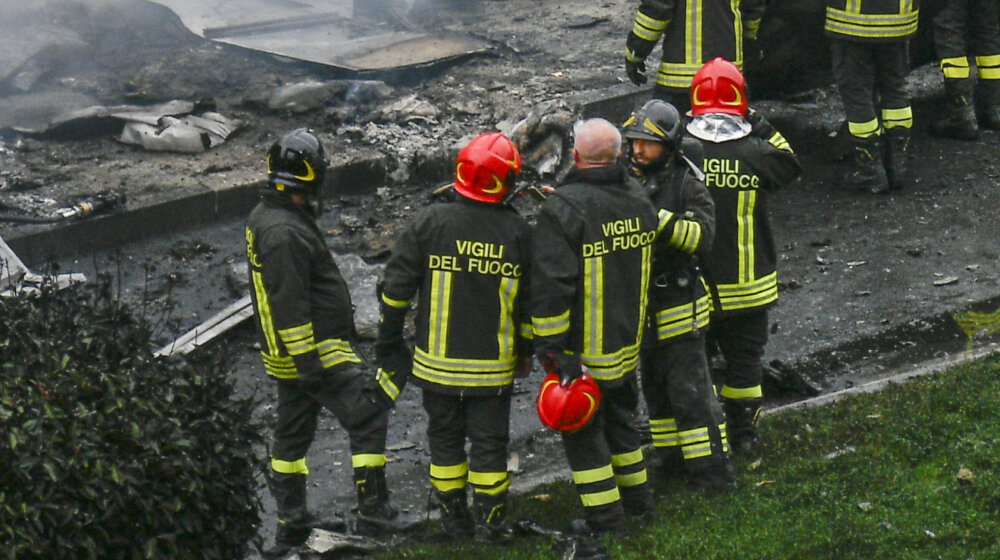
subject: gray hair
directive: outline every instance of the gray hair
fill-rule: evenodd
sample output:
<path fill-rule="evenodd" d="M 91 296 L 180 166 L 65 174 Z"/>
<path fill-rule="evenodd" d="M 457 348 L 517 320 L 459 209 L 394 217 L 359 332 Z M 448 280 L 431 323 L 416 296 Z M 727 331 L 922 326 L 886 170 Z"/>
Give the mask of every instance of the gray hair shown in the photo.
<path fill-rule="evenodd" d="M 582 161 L 587 164 L 607 164 L 615 162 L 621 153 L 621 133 L 615 125 L 602 118 L 593 118 L 578 122 L 574 124 L 574 134 L 575 138 L 574 149 Z"/>

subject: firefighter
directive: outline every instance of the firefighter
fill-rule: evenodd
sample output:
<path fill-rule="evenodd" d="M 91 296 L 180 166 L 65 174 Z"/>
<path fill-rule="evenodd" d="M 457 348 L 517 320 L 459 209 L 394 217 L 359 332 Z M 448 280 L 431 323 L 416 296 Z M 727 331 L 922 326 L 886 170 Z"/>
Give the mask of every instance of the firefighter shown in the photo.
<path fill-rule="evenodd" d="M 944 3 L 933 19 L 934 42 L 944 78 L 948 109 L 942 118 L 931 123 L 930 130 L 934 135 L 961 139 L 974 139 L 978 137 L 978 124 L 991 129 L 1000 130 L 1000 24 L 997 19 L 1000 8 L 995 0 L 957 0 Z M 975 62 L 976 80 L 972 75 L 968 45 L 970 43 Z"/>
<path fill-rule="evenodd" d="M 649 309 L 650 332 L 645 336 L 641 360 L 642 386 L 648 412 L 650 430 L 661 476 L 686 475 L 690 488 L 712 490 L 728 490 L 735 487 L 734 473 L 729 456 L 723 415 L 710 378 L 705 349 L 705 335 L 709 322 L 710 300 L 699 269 L 699 256 L 711 249 L 715 226 L 714 203 L 704 184 L 702 171 L 682 150 L 683 124 L 681 116 L 673 106 L 661 100 L 654 99 L 647 102 L 630 116 L 623 126 L 623 135 L 630 144 L 630 170 L 646 187 L 655 208 L 668 211 L 671 220 L 655 245 Z"/>
<path fill-rule="evenodd" d="M 422 388 L 431 460 L 430 471 L 433 503 L 441 511 L 444 534 L 457 539 L 474 535 L 491 542 L 507 538 L 509 472 L 507 468 L 511 390 L 514 379 L 529 375 L 532 358 L 530 316 L 527 307 L 529 271 L 530 228 L 525 220 L 506 202 L 522 164 L 514 142 L 496 131 L 475 137 L 457 156 L 454 190 L 460 195 L 456 201 L 431 206 L 406 227 L 395 244 L 384 273 L 380 297 L 382 313 L 375 351 L 382 366 L 379 375 L 395 378 L 410 369 L 410 353 L 403 340 L 404 319 L 411 304 L 416 299 L 416 336 L 412 362 L 412 380 Z M 468 508 L 467 485 L 473 487 L 473 515 Z M 467 438 L 471 447 L 467 456 L 465 448 Z"/>
<path fill-rule="evenodd" d="M 573 523 L 575 531 L 586 534 L 625 531 L 627 516 L 646 516 L 654 513 L 637 422 L 639 391 L 635 372 L 644 325 L 653 242 L 657 227 L 657 216 L 646 194 L 618 162 L 622 138 L 616 126 L 598 117 L 576 125 L 574 153 L 575 166 L 560 187 L 543 202 L 533 234 L 531 311 L 536 355 L 547 372 L 558 374 L 561 386 L 567 386 L 582 375 L 585 365 L 604 398 L 590 421 L 576 431 L 562 433 L 565 452 L 584 511 L 584 518 Z"/>
<path fill-rule="evenodd" d="M 701 142 L 704 152 L 704 182 L 714 201 L 716 230 L 712 249 L 704 256 L 703 267 L 713 304 L 707 338 L 710 352 L 718 349 L 727 364 L 717 382 L 721 383 L 720 395 L 726 420 L 729 443 L 738 456 L 749 457 L 758 454 L 756 421 L 763 401 L 761 360 L 768 335 L 768 309 L 778 298 L 775 244 L 768 217 L 768 193 L 789 184 L 801 174 L 800 164 L 784 137 L 757 113 L 748 113 L 744 78 L 733 63 L 717 58 L 706 64 L 693 79 L 691 93 L 693 119 L 687 124 L 687 131 Z"/>
<path fill-rule="evenodd" d="M 632 28 L 626 40 L 625 65 L 627 76 L 636 86 L 647 83 L 645 60 L 663 37 L 662 55 L 653 90 L 653 97 L 669 101 L 683 114 L 690 108 L 688 91 L 692 78 L 705 62 L 718 55 L 732 61 L 742 70 L 744 59 L 744 45 L 748 42 L 755 43 L 765 4 L 764 0 L 641 0 Z M 746 48 L 748 54 L 756 49 Z"/>
<path fill-rule="evenodd" d="M 854 168 L 849 182 L 859 189 L 881 194 L 904 187 L 908 153 L 913 116 L 909 97 L 905 89 L 905 79 L 909 71 L 908 43 L 918 28 L 918 0 L 827 0 L 825 31 L 830 40 L 833 72 L 844 109 L 852 151 Z"/>
<path fill-rule="evenodd" d="M 278 511 L 275 556 L 303 543 L 317 520 L 307 509 L 307 454 L 314 437 L 320 408 L 329 409 L 348 432 L 358 503 L 358 530 L 370 534 L 399 528 L 396 510 L 391 506 L 385 478 L 387 413 L 375 398 L 373 377 L 365 373 L 350 341 L 354 334 L 353 311 L 349 291 L 316 223 L 319 193 L 327 165 L 322 144 L 312 132 L 304 128 L 286 133 L 272 144 L 267 154 L 268 182 L 247 221 L 245 235 L 252 299 L 265 370 L 275 381 L 278 398 L 268 481 Z"/>

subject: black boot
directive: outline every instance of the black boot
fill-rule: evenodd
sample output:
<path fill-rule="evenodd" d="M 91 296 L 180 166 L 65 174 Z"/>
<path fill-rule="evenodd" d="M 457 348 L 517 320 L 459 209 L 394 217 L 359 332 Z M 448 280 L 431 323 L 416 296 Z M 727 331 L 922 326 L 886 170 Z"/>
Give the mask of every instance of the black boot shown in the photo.
<path fill-rule="evenodd" d="M 633 521 L 643 522 L 653 520 L 657 515 L 652 488 L 649 483 L 644 483 L 639 485 L 630 487 L 620 487 L 623 505 L 626 516 Z"/>
<path fill-rule="evenodd" d="M 648 468 L 654 484 L 658 486 L 661 485 L 667 485 L 683 480 L 687 473 L 687 469 L 681 448 L 677 446 L 671 446 L 667 447 L 655 447 L 652 461 Z"/>
<path fill-rule="evenodd" d="M 852 136 L 854 170 L 849 180 L 857 189 L 879 194 L 889 192 L 889 184 L 884 163 L 882 142 L 878 135 L 863 138 Z"/>
<path fill-rule="evenodd" d="M 444 492 L 432 489 L 429 502 L 429 509 L 436 509 L 440 512 L 441 532 L 444 538 L 452 540 L 460 540 L 475 536 L 475 528 L 468 504 L 467 489 Z"/>
<path fill-rule="evenodd" d="M 687 483 L 687 487 L 692 490 L 708 493 L 726 493 L 737 489 L 737 485 L 734 468 L 728 454 L 724 455 L 715 455 L 695 460 L 697 467 L 692 466 Z"/>
<path fill-rule="evenodd" d="M 978 130 L 974 108 L 966 96 L 953 96 L 948 99 L 945 115 L 941 118 L 931 122 L 929 130 L 933 135 L 944 137 L 967 140 L 978 139 Z"/>
<path fill-rule="evenodd" d="M 494 544 L 508 544 L 512 538 L 512 531 L 509 525 L 508 509 L 509 505 L 507 491 L 496 495 L 491 495 L 479 493 L 474 493 L 475 525 L 475 535 L 477 540 Z"/>
<path fill-rule="evenodd" d="M 983 127 L 994 130 L 1000 130 L 1000 104 L 996 104 L 992 105 L 984 105 L 976 110 L 978 123 Z"/>
<path fill-rule="evenodd" d="M 275 546 L 264 551 L 264 556 L 268 558 L 277 558 L 304 544 L 310 533 L 315 520 L 307 509 L 306 475 L 298 474 L 284 474 L 271 472 L 267 477 L 268 486 L 275 500 L 278 520 L 275 535 Z"/>
<path fill-rule="evenodd" d="M 757 429 L 757 422 L 763 399 L 759 398 L 736 399 L 722 398 L 723 408 L 726 417 L 728 440 L 735 456 L 740 459 L 751 460 L 759 458 L 760 454 Z"/>
<path fill-rule="evenodd" d="M 354 480 L 356 488 L 358 501 L 358 517 L 357 530 L 360 535 L 375 536 L 403 533 L 413 529 L 420 523 L 416 520 L 405 518 L 389 503 L 389 492 L 387 486 L 384 467 L 363 467 L 354 469 Z"/>
<path fill-rule="evenodd" d="M 903 127 L 894 127 L 885 132 L 885 166 L 890 190 L 900 190 L 905 186 L 907 169 L 907 153 L 909 149 L 910 137 L 910 129 Z"/>

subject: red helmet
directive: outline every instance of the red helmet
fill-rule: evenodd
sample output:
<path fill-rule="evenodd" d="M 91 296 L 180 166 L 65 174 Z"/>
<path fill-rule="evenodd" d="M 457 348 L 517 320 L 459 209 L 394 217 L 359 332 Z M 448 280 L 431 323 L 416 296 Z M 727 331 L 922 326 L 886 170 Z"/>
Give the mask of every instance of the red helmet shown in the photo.
<path fill-rule="evenodd" d="M 716 57 L 704 64 L 693 78 L 690 91 L 691 99 L 691 114 L 697 116 L 709 113 L 724 113 L 745 116 L 747 112 L 748 103 L 745 91 L 746 84 L 744 76 L 734 64 L 721 57 Z"/>
<path fill-rule="evenodd" d="M 521 159 L 518 149 L 512 141 L 499 132 L 484 133 L 475 138 L 458 153 L 455 177 L 455 190 L 460 194 L 472 200 L 489 203 L 498 203 L 502 201 L 513 186 L 514 180 L 521 169 Z"/>
<path fill-rule="evenodd" d="M 564 387 L 560 383 L 559 375 L 549 372 L 543 381 L 537 400 L 537 411 L 540 419 L 545 426 L 556 431 L 569 433 L 581 429 L 591 420 L 597 409 L 601 399 L 601 393 L 596 383 L 588 374 L 584 373 Z"/>

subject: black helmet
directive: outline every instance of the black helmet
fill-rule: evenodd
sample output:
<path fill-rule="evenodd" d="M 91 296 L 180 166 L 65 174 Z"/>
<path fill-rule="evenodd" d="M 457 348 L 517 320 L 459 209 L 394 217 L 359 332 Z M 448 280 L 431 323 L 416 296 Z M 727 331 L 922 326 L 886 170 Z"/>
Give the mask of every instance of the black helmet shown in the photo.
<path fill-rule="evenodd" d="M 299 128 L 283 135 L 272 145 L 267 154 L 267 166 L 268 180 L 280 190 L 287 188 L 297 189 L 308 194 L 316 194 L 323 182 L 327 165 L 324 149 L 318 138 L 308 128 Z"/>
<path fill-rule="evenodd" d="M 630 140 L 641 139 L 661 142 L 671 151 L 675 151 L 679 146 L 683 131 L 683 124 L 679 113 L 674 106 L 660 99 L 651 99 L 637 110 L 633 112 L 623 125 L 623 136 Z"/>

